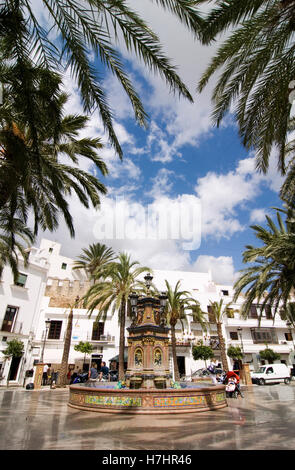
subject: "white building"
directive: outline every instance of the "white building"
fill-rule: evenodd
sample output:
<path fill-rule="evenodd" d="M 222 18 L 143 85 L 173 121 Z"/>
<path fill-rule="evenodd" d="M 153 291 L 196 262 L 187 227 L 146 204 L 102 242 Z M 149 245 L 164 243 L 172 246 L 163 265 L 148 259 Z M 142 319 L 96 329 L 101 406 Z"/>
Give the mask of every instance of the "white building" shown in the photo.
<path fill-rule="evenodd" d="M 39 321 L 40 310 L 46 286 L 49 266 L 46 259 L 31 252 L 29 258 L 29 264 L 25 267 L 21 259 L 19 268 L 20 274 L 17 282 L 14 283 L 12 272 L 9 267 L 5 267 L 0 284 L 0 385 L 5 384 L 10 371 L 10 382 L 13 384 L 22 384 L 25 376 L 25 371 L 31 369 L 34 359 L 34 351 L 33 342 Z M 7 342 L 15 338 L 24 344 L 24 354 L 21 358 L 5 359 L 3 352 L 7 347 Z"/>
<path fill-rule="evenodd" d="M 30 310 L 30 315 L 27 315 L 24 339 L 26 343 L 23 370 L 31 368 L 33 361 L 42 359 L 56 368 L 61 363 L 68 313 L 77 296 L 83 297 L 90 285 L 83 272 L 72 269 L 74 260 L 60 255 L 61 245 L 43 238 L 39 248 L 31 248 L 29 271 L 21 270 L 28 275 L 26 286 L 20 288 L 23 296 L 26 288 L 30 294 L 23 307 L 18 289 L 12 286 L 8 268 L 5 272 L 3 296 L 0 300 L 4 318 L 7 306 L 15 306 L 19 308 L 14 329 L 17 330 L 17 322 L 22 322 L 21 313 Z M 210 301 L 218 301 L 224 298 L 224 306 L 230 304 L 230 309 L 224 319 L 222 327 L 226 345 L 241 346 L 245 355 L 245 362 L 249 363 L 251 369 L 255 369 L 260 362 L 259 351 L 265 348 L 265 344 L 281 355 L 281 360 L 291 366 L 294 362 L 294 348 L 292 335 L 284 322 L 277 316 L 274 322 L 269 313 L 265 314 L 259 327 L 258 318 L 259 306 L 253 305 L 250 316 L 247 320 L 240 319 L 239 310 L 244 299 L 242 295 L 236 304 L 232 304 L 233 286 L 218 285 L 212 280 L 210 272 L 206 273 L 175 271 L 155 270 L 153 282 L 161 292 L 166 290 L 165 279 L 173 286 L 180 280 L 182 290 L 190 291 L 193 297 L 200 302 L 202 310 L 209 313 L 208 317 L 210 321 Z M 75 370 L 82 369 L 84 361 L 84 355 L 74 350 L 74 346 L 81 341 L 89 341 L 94 347 L 91 357 L 86 358 L 86 363 L 97 362 L 98 366 L 103 358 L 109 366 L 111 359 L 118 355 L 119 347 L 119 332 L 117 315 L 108 314 L 107 319 L 96 322 L 96 313 L 89 319 L 86 308 L 73 308 L 73 327 L 69 363 Z M 218 361 L 220 361 L 216 325 L 212 322 L 207 333 L 203 332 L 199 324 L 193 322 L 192 317 L 188 317 L 188 322 L 183 332 L 180 322 L 177 326 L 177 354 L 180 373 L 188 375 L 205 365 L 202 361 L 194 361 L 192 357 L 192 345 L 201 340 L 212 347 Z M 6 333 L 3 329 L 3 322 L 0 322 L 0 338 L 13 336 L 12 332 Z M 50 326 L 46 333 L 45 320 L 50 320 Z M 21 372 L 17 380 L 23 379 Z M 228 358 L 229 364 L 232 368 L 232 361 Z M 43 289 L 47 277 L 46 290 Z M 127 320 L 126 329 L 130 325 Z"/>

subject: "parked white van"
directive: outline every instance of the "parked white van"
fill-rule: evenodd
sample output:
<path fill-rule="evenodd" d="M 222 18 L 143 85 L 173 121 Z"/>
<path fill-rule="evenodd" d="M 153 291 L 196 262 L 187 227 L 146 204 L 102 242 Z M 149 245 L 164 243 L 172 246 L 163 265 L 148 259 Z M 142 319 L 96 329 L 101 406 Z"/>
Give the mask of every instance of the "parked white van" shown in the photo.
<path fill-rule="evenodd" d="M 285 364 L 281 363 L 275 364 L 268 364 L 260 367 L 258 372 L 251 373 L 252 382 L 260 385 L 264 385 L 270 383 L 275 383 L 284 382 L 285 384 L 289 384 L 291 380 L 289 368 Z"/>

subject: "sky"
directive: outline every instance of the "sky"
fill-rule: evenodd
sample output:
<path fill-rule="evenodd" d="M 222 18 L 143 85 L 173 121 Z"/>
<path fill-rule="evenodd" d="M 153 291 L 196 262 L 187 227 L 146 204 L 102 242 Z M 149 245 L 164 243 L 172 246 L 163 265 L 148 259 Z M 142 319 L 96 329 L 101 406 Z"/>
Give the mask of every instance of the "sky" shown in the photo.
<path fill-rule="evenodd" d="M 207 272 L 210 268 L 214 280 L 221 284 L 231 284 L 237 277 L 239 270 L 243 268 L 242 257 L 245 245 L 257 243 L 250 225 L 265 224 L 265 215 L 274 213 L 270 207 L 281 206 L 278 193 L 283 179 L 276 170 L 275 154 L 272 155 L 270 169 L 266 176 L 255 171 L 255 156 L 241 145 L 233 115 L 229 114 L 218 129 L 213 126 L 211 116 L 213 109 L 210 97 L 217 77 L 211 80 L 201 95 L 196 90 L 198 81 L 218 46 L 206 47 L 200 45 L 176 18 L 148 0 L 129 0 L 130 5 L 141 14 L 159 36 L 167 55 L 177 67 L 178 73 L 195 99 L 193 104 L 172 94 L 161 77 L 151 74 L 135 56 L 128 53 L 122 44 L 117 44 L 130 77 L 135 85 L 149 116 L 149 127 L 145 130 L 137 125 L 128 99 L 115 77 L 108 72 L 104 74 L 104 83 L 114 115 L 115 129 L 124 153 L 122 163 L 109 145 L 98 114 L 94 113 L 91 117 L 85 135 L 101 137 L 104 147 L 100 153 L 109 167 L 109 175 L 102 180 L 108 189 L 108 194 L 101 198 L 101 211 L 83 208 L 73 196 L 71 200 L 71 212 L 74 217 L 76 237 L 72 240 L 61 218 L 59 230 L 54 233 L 40 233 L 38 238 L 44 237 L 62 243 L 62 255 L 74 258 L 91 243 L 100 242 L 112 247 L 116 251 L 128 251 L 135 260 L 154 269 L 162 269 Z M 65 88 L 70 95 L 67 112 L 83 113 L 77 87 L 70 74 L 65 73 Z M 118 233 L 110 238 L 109 231 L 113 220 L 118 226 L 122 221 L 122 214 L 126 215 L 123 238 L 118 238 Z M 167 216 L 172 228 L 166 234 L 160 229 L 156 214 L 163 218 Z M 180 218 L 183 230 L 178 240 L 174 232 L 177 222 L 176 214 Z M 185 220 L 184 214 L 188 214 L 193 225 L 184 230 Z M 88 162 L 80 161 L 81 168 L 93 171 Z M 93 56 L 93 63 L 99 70 L 102 64 Z"/>

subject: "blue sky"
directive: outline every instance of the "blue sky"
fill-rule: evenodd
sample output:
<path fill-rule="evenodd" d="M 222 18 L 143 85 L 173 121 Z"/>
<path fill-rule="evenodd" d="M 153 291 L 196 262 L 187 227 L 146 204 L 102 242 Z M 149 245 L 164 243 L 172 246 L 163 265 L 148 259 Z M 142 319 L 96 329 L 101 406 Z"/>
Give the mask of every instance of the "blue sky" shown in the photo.
<path fill-rule="evenodd" d="M 211 269 L 213 277 L 218 283 L 231 283 L 242 266 L 242 253 L 245 245 L 257 243 L 249 224 L 264 223 L 266 211 L 270 212 L 270 207 L 279 205 L 278 191 L 282 180 L 276 169 L 275 151 L 272 155 L 269 174 L 265 175 L 258 174 L 255 169 L 255 155 L 246 151 L 241 144 L 232 113 L 227 116 L 219 129 L 213 128 L 211 118 L 212 109 L 211 96 L 215 77 L 200 96 L 196 91 L 197 83 L 218 46 L 202 47 L 172 15 L 165 12 L 149 0 L 129 0 L 133 7 L 138 10 L 159 35 L 165 52 L 178 67 L 179 74 L 192 93 L 195 102 L 192 104 L 171 94 L 162 78 L 148 72 L 136 57 L 128 53 L 122 44 L 117 44 L 130 76 L 150 117 L 148 130 L 141 129 L 135 122 L 132 109 L 124 92 L 114 77 L 108 73 L 104 73 L 104 83 L 115 118 L 115 128 L 124 152 L 124 159 L 122 163 L 108 144 L 98 114 L 92 114 L 87 135 L 100 136 L 105 145 L 101 153 L 109 167 L 110 175 L 104 180 L 110 193 L 102 199 L 102 209 L 100 213 L 90 210 L 86 211 L 74 200 L 70 203 L 76 225 L 76 239 L 71 241 L 63 223 L 55 234 L 44 234 L 47 238 L 60 241 L 63 245 L 63 253 L 74 258 L 82 248 L 95 241 L 102 241 L 117 250 L 130 252 L 135 259 L 156 269 L 178 269 L 204 271 Z M 202 208 L 201 245 L 197 251 L 185 251 L 177 240 L 103 240 L 97 236 L 97 223 L 108 219 L 115 209 L 116 197 L 123 197 L 126 205 L 135 209 L 129 221 L 134 230 L 142 225 L 142 215 L 149 203 L 156 207 L 163 204 L 170 208 L 176 200 L 184 204 L 200 203 Z M 83 112 L 77 88 L 69 73 L 65 77 L 65 89 L 72 94 L 68 106 L 68 112 Z M 85 162 L 81 162 L 81 167 L 91 170 Z M 94 58 L 94 63 L 99 70 L 100 63 Z"/>

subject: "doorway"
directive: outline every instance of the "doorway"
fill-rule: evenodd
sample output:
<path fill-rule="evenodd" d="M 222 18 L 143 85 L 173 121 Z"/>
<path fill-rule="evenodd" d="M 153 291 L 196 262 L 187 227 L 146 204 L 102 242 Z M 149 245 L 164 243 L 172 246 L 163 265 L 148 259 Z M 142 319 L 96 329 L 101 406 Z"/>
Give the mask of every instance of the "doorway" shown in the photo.
<path fill-rule="evenodd" d="M 183 356 L 177 356 L 177 362 L 180 376 L 184 375 L 186 374 L 185 367 L 185 357 Z"/>
<path fill-rule="evenodd" d="M 22 357 L 13 357 L 12 360 L 9 373 L 9 380 L 13 381 L 16 380 L 18 372 L 20 362 L 21 358 Z"/>
<path fill-rule="evenodd" d="M 97 355 L 96 353 L 96 355 L 92 355 L 91 358 L 91 364 L 96 364 L 97 368 L 97 369 L 99 372 L 101 368 L 101 364 L 103 355 L 101 354 Z"/>

